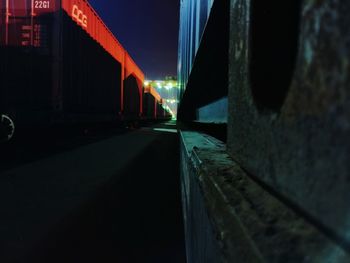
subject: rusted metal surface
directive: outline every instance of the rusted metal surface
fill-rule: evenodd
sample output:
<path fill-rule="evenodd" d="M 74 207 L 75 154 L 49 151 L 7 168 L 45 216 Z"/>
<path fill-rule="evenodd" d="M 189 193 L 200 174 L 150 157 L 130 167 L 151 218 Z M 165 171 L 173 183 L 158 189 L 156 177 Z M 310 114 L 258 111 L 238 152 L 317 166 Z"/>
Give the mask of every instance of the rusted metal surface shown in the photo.
<path fill-rule="evenodd" d="M 188 262 L 243 262 L 267 262 L 271 263 L 284 262 L 312 262 L 316 263 L 331 262 L 349 262 L 349 255 L 333 241 L 327 237 L 316 227 L 301 216 L 298 211 L 288 206 L 274 194 L 247 175 L 232 158 L 228 155 L 224 144 L 209 136 L 194 132 L 181 132 L 182 183 L 183 203 L 185 219 L 186 239 L 188 255 Z"/>
<path fill-rule="evenodd" d="M 301 2 L 296 62 L 291 81 L 278 87 L 287 93 L 279 108 L 258 107 L 253 95 L 250 67 L 251 59 L 252 35 L 250 10 L 255 1 L 239 0 L 231 0 L 229 94 L 229 113 L 228 146 L 230 155 L 245 169 L 285 197 L 307 214 L 316 224 L 346 248 L 350 249 L 350 209 L 349 205 L 350 195 L 349 165 L 350 153 L 350 101 L 349 88 L 350 82 L 349 43 L 350 3 L 346 1 L 323 0 L 319 1 L 308 0 Z M 267 86 L 254 83 L 267 92 L 263 96 L 276 96 Z M 280 6 L 272 0 L 272 12 L 280 12 Z M 270 61 L 265 61 L 260 67 L 271 67 Z M 276 20 L 274 25 L 282 30 L 281 21 Z M 336 257 L 328 262 L 338 262 Z M 276 52 L 274 56 L 284 56 Z M 277 29 L 265 28 L 266 31 Z M 328 256 L 333 255 L 330 249 Z M 281 62 L 280 67 L 286 67 Z"/>

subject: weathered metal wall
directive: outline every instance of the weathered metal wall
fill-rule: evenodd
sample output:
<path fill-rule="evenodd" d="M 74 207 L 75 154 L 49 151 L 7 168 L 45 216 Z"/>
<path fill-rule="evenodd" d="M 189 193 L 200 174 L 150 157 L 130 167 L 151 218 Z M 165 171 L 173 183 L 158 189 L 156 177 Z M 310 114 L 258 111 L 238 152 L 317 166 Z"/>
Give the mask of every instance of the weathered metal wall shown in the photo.
<path fill-rule="evenodd" d="M 205 194 L 203 195 L 202 190 L 198 182 L 198 163 L 195 162 L 195 156 L 192 155 L 192 148 L 200 143 L 197 137 L 190 133 L 184 135 L 182 132 L 180 139 L 180 158 L 181 166 L 180 170 L 181 176 L 181 187 L 185 230 L 187 263 L 208 263 L 221 262 L 220 249 L 216 239 L 214 230 L 209 218 L 209 216 L 205 202 Z M 189 139 L 188 137 L 192 135 Z"/>
<path fill-rule="evenodd" d="M 349 255 L 333 240 L 328 237 L 316 226 L 301 216 L 296 210 L 268 191 L 253 179 L 234 161 L 228 156 L 225 145 L 217 140 L 207 135 L 195 132 L 182 131 L 180 136 L 181 158 L 181 176 L 182 194 L 185 222 L 185 227 L 187 254 L 188 263 L 248 263 L 261 263 L 265 262 L 274 263 L 307 263 L 345 263 L 350 261 Z"/>
<path fill-rule="evenodd" d="M 228 67 L 228 38 L 229 16 L 229 0 L 222 0 L 220 1 L 214 1 L 211 7 L 209 19 L 206 12 L 203 15 L 206 21 L 201 28 L 199 24 L 194 23 L 190 24 L 189 30 L 184 30 L 180 26 L 180 41 L 182 38 L 182 43 L 179 47 L 179 67 L 180 69 L 178 78 L 179 80 L 181 101 L 178 111 L 178 118 L 182 121 L 190 121 L 195 120 L 203 122 L 227 122 L 227 114 L 218 116 L 215 114 L 221 111 L 218 102 L 227 107 L 227 96 L 227 85 L 228 79 L 227 75 Z M 187 13 L 181 12 L 181 20 L 192 19 L 191 13 Z M 192 1 L 183 1 L 183 8 Z M 203 117 L 209 111 L 213 113 L 211 117 L 207 116 Z M 196 33 L 201 32 L 200 38 L 195 39 Z M 198 31 L 198 27 L 202 30 Z M 227 113 L 227 111 L 222 112 Z"/>
<path fill-rule="evenodd" d="M 201 262 L 200 254 L 212 256 L 212 262 L 349 262 L 350 248 L 350 161 L 350 58 L 349 17 L 350 3 L 344 0 L 287 0 L 283 1 L 239 0 L 230 0 L 229 10 L 230 14 L 228 49 L 228 85 L 222 83 L 215 88 L 219 93 L 228 87 L 228 124 L 227 149 L 221 146 L 219 151 L 207 151 L 208 140 L 182 144 L 182 163 L 183 197 L 189 262 Z M 187 71 L 190 75 L 183 77 L 188 79 L 184 100 L 192 111 L 188 119 L 196 120 L 192 105 L 199 105 L 207 95 L 201 93 L 200 77 L 208 76 L 195 73 L 203 71 L 211 61 L 208 52 L 199 52 L 206 44 L 205 31 L 191 69 Z M 224 151 L 234 160 L 230 167 L 225 168 L 227 157 L 222 157 Z M 255 258 L 245 259 L 247 249 L 257 254 Z M 192 54 L 189 49 L 185 49 L 186 54 Z M 192 98 L 186 100 L 188 93 Z M 214 2 L 213 11 L 218 2 Z"/>
<path fill-rule="evenodd" d="M 349 23 L 350 2 L 344 0 L 298 1 L 277 1 L 231 0 L 229 91 L 229 113 L 228 144 L 229 152 L 234 159 L 250 173 L 294 204 L 302 213 L 345 247 L 350 248 L 350 173 L 350 114 L 350 66 Z"/>
<path fill-rule="evenodd" d="M 186 87 L 189 75 L 191 71 L 195 56 L 199 47 L 202 35 L 204 31 L 207 21 L 209 17 L 214 0 L 181 0 L 180 9 L 180 22 L 179 45 L 178 75 L 178 82 L 181 89 L 182 94 Z"/>

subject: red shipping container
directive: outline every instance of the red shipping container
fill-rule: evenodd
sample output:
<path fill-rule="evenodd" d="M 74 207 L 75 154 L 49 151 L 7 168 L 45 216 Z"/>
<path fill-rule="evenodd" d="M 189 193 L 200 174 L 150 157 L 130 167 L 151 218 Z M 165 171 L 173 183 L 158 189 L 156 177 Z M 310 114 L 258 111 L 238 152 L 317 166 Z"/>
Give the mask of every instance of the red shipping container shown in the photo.
<path fill-rule="evenodd" d="M 124 111 L 124 85 L 130 77 L 135 78 L 133 90 L 138 89 L 138 96 L 131 96 L 137 100 L 139 116 L 142 112 L 142 87 L 144 79 L 144 74 L 86 0 L 0 0 L 0 47 L 11 48 L 11 52 L 5 54 L 14 54 L 14 48 L 20 48 L 20 52 L 31 53 L 23 63 L 32 63 L 37 72 L 27 76 L 29 82 L 44 86 L 50 91 L 41 93 L 48 97 L 45 101 L 51 101 L 51 110 L 61 112 L 66 104 L 75 109 L 82 105 L 90 109 L 102 107 L 102 102 L 93 106 L 89 101 L 94 98 L 91 94 L 98 96 L 101 92 L 101 99 L 110 96 L 119 103 L 117 107 L 114 103 L 113 110 L 117 114 Z M 102 85 L 111 85 L 120 93 L 116 95 L 114 91 L 107 87 L 108 92 L 103 89 L 97 92 L 90 82 L 95 83 L 96 87 Z M 36 56 L 40 57 L 45 68 L 40 69 L 40 65 L 34 61 Z M 103 52 L 99 51 L 99 47 L 104 49 L 116 62 L 111 61 Z M 103 65 L 98 67 L 99 60 L 94 53 L 98 53 L 102 57 Z M 115 74 L 119 76 L 104 79 L 101 72 L 103 70 L 107 76 Z M 45 83 L 40 83 L 40 74 L 45 74 Z M 68 91 L 66 86 L 74 87 L 74 92 Z M 77 99 L 75 106 L 68 102 Z M 12 75 L 9 67 L 5 73 Z M 19 64 L 21 56 L 16 56 Z M 69 16 L 71 23 L 64 18 Z M 11 56 L 7 55 L 6 59 L 11 60 Z M 18 66 L 17 74 L 21 73 Z M 14 66 L 13 71 L 17 71 Z M 79 32 L 78 27 L 82 28 Z"/>

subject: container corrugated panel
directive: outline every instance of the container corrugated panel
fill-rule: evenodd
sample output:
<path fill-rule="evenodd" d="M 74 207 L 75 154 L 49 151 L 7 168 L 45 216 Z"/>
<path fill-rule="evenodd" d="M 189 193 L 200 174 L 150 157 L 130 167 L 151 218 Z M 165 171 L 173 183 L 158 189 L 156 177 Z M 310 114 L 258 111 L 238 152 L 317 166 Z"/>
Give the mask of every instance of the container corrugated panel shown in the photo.
<path fill-rule="evenodd" d="M 183 93 L 186 87 L 190 73 L 191 72 L 195 57 L 199 47 L 205 27 L 209 18 L 210 14 L 214 1 L 215 0 L 188 0 L 180 2 L 180 19 L 179 38 L 178 61 L 178 82 L 181 89 L 180 92 Z"/>
<path fill-rule="evenodd" d="M 4 45 L 5 41 L 5 32 L 4 27 L 6 18 L 6 14 L 5 3 L 6 0 L 0 0 L 0 45 Z"/>
<path fill-rule="evenodd" d="M 138 83 L 137 79 L 132 75 L 129 76 L 129 77 L 124 80 L 124 108 L 123 115 L 124 115 L 126 119 L 133 119 L 137 118 L 141 115 L 142 111 L 142 104 L 140 103 L 142 100 L 142 93 L 140 94 L 139 84 Z"/>
<path fill-rule="evenodd" d="M 38 119 L 47 120 L 47 116 L 51 109 L 51 96 L 50 87 L 52 82 L 51 65 L 49 56 L 38 53 L 28 52 L 28 50 L 9 47 L 0 49 L 1 64 L 0 71 L 1 80 L 0 91 L 0 108 L 1 112 L 9 113 L 14 119 L 22 123 L 29 123 Z"/>
<path fill-rule="evenodd" d="M 62 0 L 62 9 L 94 39 L 101 44 L 101 46 L 117 60 L 120 62 L 122 62 L 124 54 L 124 49 L 108 28 L 87 1 L 81 0 Z"/>
<path fill-rule="evenodd" d="M 27 123 L 48 121 L 50 115 L 52 98 L 50 88 L 53 82 L 52 61 L 52 53 L 54 12 L 41 12 L 36 7 L 36 1 L 26 0 L 15 0 L 11 1 L 1 0 L 0 3 L 1 20 L 0 27 L 0 56 L 1 72 L 0 70 L 1 81 L 0 90 L 1 96 L 0 105 L 1 111 L 10 114 L 15 119 L 17 123 Z"/>
<path fill-rule="evenodd" d="M 157 105 L 162 103 L 162 99 L 158 92 L 152 87 L 150 86 L 148 86 L 144 88 L 144 93 L 145 95 L 148 94 L 148 96 L 144 96 L 143 104 L 149 104 L 143 108 L 149 112 L 143 114 L 143 115 L 148 117 L 149 118 L 157 119 L 157 110 L 159 111 L 158 107 Z M 149 109 L 152 108 L 152 110 Z"/>
<path fill-rule="evenodd" d="M 64 115 L 68 113 L 89 113 L 118 115 L 123 109 L 123 85 L 128 82 L 128 77 L 133 76 L 136 80 L 138 92 L 131 96 L 139 98 L 138 102 L 127 106 L 127 112 L 132 112 L 138 107 L 137 117 L 142 111 L 142 85 L 144 78 L 143 73 L 109 30 L 86 0 L 49 0 L 45 1 L 29 0 L 0 0 L 0 43 L 2 51 L 9 46 L 16 50 L 8 54 L 7 60 L 17 61 L 21 65 L 17 67 L 7 67 L 6 72 L 2 70 L 1 75 L 13 76 L 24 81 L 14 80 L 12 76 L 1 82 L 9 86 L 0 88 L 1 94 L 6 94 L 8 87 L 17 86 L 11 91 L 16 91 L 17 99 L 6 99 L 6 103 L 0 101 L 0 108 L 10 112 L 12 108 L 18 108 L 28 109 L 30 103 L 48 111 L 58 112 L 63 110 Z M 32 98 L 25 95 L 24 86 L 26 91 L 33 90 L 39 100 L 46 102 L 45 107 Z M 10 58 L 10 54 L 21 58 Z M 6 64 L 3 58 L 0 63 Z M 126 97 L 130 97 L 127 90 Z M 44 91 L 41 87 L 47 88 Z"/>
<path fill-rule="evenodd" d="M 149 86 L 148 86 L 146 87 L 145 87 L 144 91 L 145 93 L 149 93 L 157 100 L 155 101 L 161 102 L 162 99 L 160 95 L 153 87 Z"/>
<path fill-rule="evenodd" d="M 144 78 L 144 74 L 132 59 L 95 11 L 86 0 L 48 0 L 44 1 L 38 0 L 0 0 L 0 7 L 1 17 L 0 22 L 2 27 L 0 32 L 2 41 L 0 43 L 13 46 L 39 46 L 35 41 L 38 36 L 36 30 L 40 30 L 41 24 L 36 24 L 35 19 L 55 13 L 62 10 L 69 16 L 106 50 L 110 54 L 125 67 L 125 78 L 132 74 L 136 76 L 139 81 L 143 82 Z"/>
<path fill-rule="evenodd" d="M 144 75 L 140 68 L 136 64 L 125 50 L 120 43 L 113 34 L 103 22 L 102 20 L 86 0 L 62 0 L 62 9 L 94 39 L 110 54 L 118 61 L 122 64 L 125 69 L 125 78 L 132 74 L 136 76 L 138 80 L 142 83 L 144 80 Z"/>
<path fill-rule="evenodd" d="M 144 93 L 143 106 L 143 115 L 145 119 L 156 119 L 156 98 L 150 93 Z"/>
<path fill-rule="evenodd" d="M 110 116 L 111 118 L 116 117 L 121 109 L 120 103 L 121 85 L 121 64 L 117 61 L 104 49 L 95 41 L 80 27 L 75 24 L 65 12 L 63 18 L 62 38 L 63 48 L 62 60 L 63 74 L 62 76 L 63 80 L 63 109 L 67 112 L 75 114 L 81 114 L 85 113 Z"/>
<path fill-rule="evenodd" d="M 1 40 L 0 44 L 10 46 L 29 46 L 40 47 L 46 44 L 44 41 L 48 39 L 48 28 L 45 22 L 41 21 L 50 18 L 57 10 L 59 6 L 56 2 L 56 0 L 45 1 L 29 0 L 0 0 L 1 20 Z"/>
<path fill-rule="evenodd" d="M 156 107 L 157 109 L 156 113 L 157 119 L 163 119 L 164 117 L 164 107 L 163 109 L 162 104 L 159 103 L 158 102 Z"/>

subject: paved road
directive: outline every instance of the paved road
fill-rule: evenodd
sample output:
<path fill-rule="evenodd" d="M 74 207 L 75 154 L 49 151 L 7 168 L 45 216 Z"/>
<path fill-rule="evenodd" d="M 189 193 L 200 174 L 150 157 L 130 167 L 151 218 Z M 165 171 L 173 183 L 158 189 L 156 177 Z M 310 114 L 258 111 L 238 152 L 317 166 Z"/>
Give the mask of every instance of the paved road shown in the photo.
<path fill-rule="evenodd" d="M 0 151 L 0 156 L 6 156 L 6 150 L 12 158 L 8 163 L 3 157 L 0 169 L 0 262 L 150 262 L 154 263 L 159 262 L 185 262 L 184 241 L 179 186 L 178 136 L 173 129 L 173 122 L 156 127 L 143 128 L 129 132 L 122 131 L 97 132 L 80 137 L 69 138 L 65 136 L 54 143 L 48 141 L 46 146 L 41 144 L 33 148 L 35 142 L 28 142 L 31 147 L 15 145 L 3 147 Z"/>

